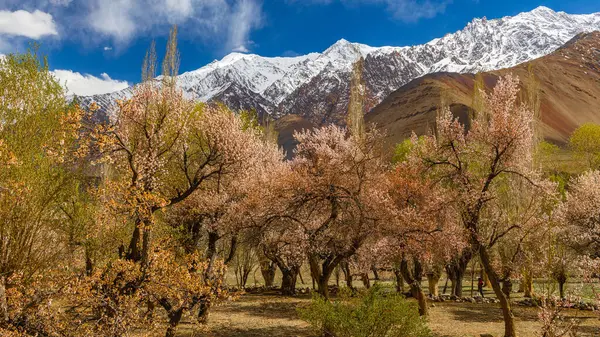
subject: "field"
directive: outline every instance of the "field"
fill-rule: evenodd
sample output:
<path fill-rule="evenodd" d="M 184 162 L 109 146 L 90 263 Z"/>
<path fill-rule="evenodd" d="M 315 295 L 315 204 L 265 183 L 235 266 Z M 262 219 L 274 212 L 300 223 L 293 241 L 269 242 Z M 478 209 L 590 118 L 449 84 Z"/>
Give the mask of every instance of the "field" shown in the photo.
<path fill-rule="evenodd" d="M 298 318 L 296 308 L 306 304 L 311 300 L 308 295 L 291 298 L 280 297 L 276 294 L 250 294 L 242 296 L 237 300 L 228 302 L 214 309 L 206 331 L 191 331 L 189 323 L 181 326 L 180 336 L 245 337 L 287 337 L 291 336 L 304 337 L 314 337 L 318 336 L 307 324 Z M 479 336 L 483 334 L 490 334 L 494 336 L 503 336 L 503 324 L 499 308 L 495 304 L 446 303 L 435 303 L 430 312 L 429 325 L 436 337 L 464 337 Z M 537 319 L 537 310 L 530 308 L 516 307 L 515 311 L 520 337 L 536 336 L 540 328 L 540 324 Z M 576 318 L 582 321 L 578 336 L 600 336 L 600 324 L 597 313 L 586 311 L 570 310 L 565 312 L 568 318 Z"/>
<path fill-rule="evenodd" d="M 312 330 L 309 325 L 298 317 L 297 308 L 308 304 L 312 297 L 308 294 L 303 294 L 293 297 L 283 297 L 275 290 L 255 294 L 248 293 L 224 302 L 212 310 L 208 325 L 201 332 L 190 324 L 190 318 L 182 325 L 179 331 L 180 335 L 188 337 L 199 336 L 224 337 L 257 337 L 261 336 L 276 337 L 316 337 L 320 335 Z M 430 315 L 428 323 L 435 337 L 478 337 L 482 334 L 490 334 L 494 336 L 503 336 L 504 327 L 500 310 L 498 304 L 459 303 L 454 302 L 430 303 Z M 514 304 L 514 312 L 520 337 L 539 336 L 541 324 L 538 319 L 538 311 L 534 308 L 524 307 Z M 597 312 L 576 310 L 565 310 L 563 313 L 566 319 L 576 319 L 581 321 L 577 336 L 600 336 L 600 316 Z M 303 270 L 305 285 L 299 279 L 298 287 L 304 289 L 311 286 L 308 271 Z M 465 296 L 471 296 L 471 278 L 465 280 L 463 291 Z M 541 292 L 546 283 L 538 279 L 535 285 L 536 291 Z M 394 286 L 384 272 L 382 284 L 387 287 Z M 572 281 L 566 289 L 578 289 L 580 283 Z M 522 299 L 522 293 L 513 293 L 513 302 Z M 249 283 L 260 282 L 260 276 L 256 274 L 256 281 L 251 275 Z M 494 297 L 489 288 L 485 290 L 485 297 Z M 235 284 L 234 276 L 229 274 L 229 284 Z M 440 281 L 440 294 L 443 289 L 445 278 Z M 356 286 L 361 286 L 357 281 Z"/>

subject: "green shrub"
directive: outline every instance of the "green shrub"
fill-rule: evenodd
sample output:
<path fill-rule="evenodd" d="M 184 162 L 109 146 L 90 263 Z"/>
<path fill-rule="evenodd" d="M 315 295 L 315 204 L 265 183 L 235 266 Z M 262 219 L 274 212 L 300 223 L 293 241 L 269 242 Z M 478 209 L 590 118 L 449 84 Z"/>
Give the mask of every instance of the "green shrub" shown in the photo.
<path fill-rule="evenodd" d="M 298 309 L 301 318 L 308 322 L 325 336 L 330 337 L 419 337 L 432 336 L 424 320 L 418 314 L 417 304 L 406 300 L 401 295 L 393 293 L 389 294 L 384 293 L 380 287 L 376 285 L 366 292 L 356 297 L 351 297 L 347 294 L 341 294 L 339 300 L 331 302 L 315 294 L 311 304 L 304 308 Z"/>

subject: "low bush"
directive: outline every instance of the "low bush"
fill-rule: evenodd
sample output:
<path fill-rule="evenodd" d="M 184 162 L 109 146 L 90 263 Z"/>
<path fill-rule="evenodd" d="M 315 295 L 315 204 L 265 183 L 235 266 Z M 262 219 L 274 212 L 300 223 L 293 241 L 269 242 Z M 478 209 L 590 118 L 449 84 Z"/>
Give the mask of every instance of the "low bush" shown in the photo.
<path fill-rule="evenodd" d="M 348 293 L 341 293 L 338 300 L 331 302 L 315 294 L 312 303 L 306 307 L 298 309 L 301 318 L 309 323 L 326 337 L 424 337 L 432 335 L 424 319 L 419 316 L 417 304 L 406 300 L 402 295 L 391 293 L 385 293 L 381 287 L 377 285 L 355 297 L 351 297 Z"/>

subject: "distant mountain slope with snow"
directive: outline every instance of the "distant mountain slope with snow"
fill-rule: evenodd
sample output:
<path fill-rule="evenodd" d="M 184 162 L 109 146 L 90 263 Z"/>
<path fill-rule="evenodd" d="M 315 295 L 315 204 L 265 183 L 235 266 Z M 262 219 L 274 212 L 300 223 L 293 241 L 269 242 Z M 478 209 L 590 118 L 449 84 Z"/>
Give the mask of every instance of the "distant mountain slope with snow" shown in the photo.
<path fill-rule="evenodd" d="M 301 115 L 316 124 L 335 122 L 343 123 L 343 117 L 347 106 L 351 65 L 362 56 L 365 60 L 365 71 L 364 76 L 371 105 L 378 104 L 392 92 L 415 78 L 434 72 L 448 72 L 471 73 L 506 68 L 549 54 L 580 33 L 600 30 L 600 13 L 579 15 L 556 12 L 546 7 L 539 7 L 531 11 L 498 19 L 474 19 L 464 29 L 421 45 L 406 47 L 376 47 L 340 40 L 323 52 L 290 58 L 282 57 L 263 57 L 251 54 L 232 53 L 197 70 L 181 74 L 179 78 L 179 85 L 191 97 L 204 101 L 221 101 L 235 109 L 256 109 L 259 113 L 268 114 L 276 118 L 288 114 Z M 108 109 L 114 101 L 131 95 L 131 87 L 118 92 L 79 98 L 84 104 L 96 100 L 104 109 Z"/>
<path fill-rule="evenodd" d="M 530 88 L 534 85 L 538 88 L 541 122 L 539 130 L 546 141 L 565 146 L 572 132 L 584 123 L 600 123 L 600 31 L 584 34 L 580 34 L 555 51 L 543 57 L 513 67 L 481 73 L 482 82 L 490 89 L 496 84 L 499 77 L 510 73 L 519 77 L 524 88 Z M 436 117 L 442 103 L 450 107 L 456 117 L 467 116 L 472 110 L 475 75 L 445 72 L 429 74 L 412 81 L 392 93 L 366 115 L 366 124 L 375 123 L 383 132 L 386 145 L 390 151 L 394 146 L 414 133 L 421 135 L 431 133 L 436 123 Z M 532 83 L 534 77 L 536 84 Z M 534 75 L 532 79 L 530 72 Z"/>

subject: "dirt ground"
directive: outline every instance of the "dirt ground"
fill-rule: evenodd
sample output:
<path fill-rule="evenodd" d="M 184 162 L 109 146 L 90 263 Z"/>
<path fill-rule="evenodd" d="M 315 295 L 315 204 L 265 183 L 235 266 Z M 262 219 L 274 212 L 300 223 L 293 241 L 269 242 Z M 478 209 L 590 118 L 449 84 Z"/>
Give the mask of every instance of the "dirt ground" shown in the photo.
<path fill-rule="evenodd" d="M 299 319 L 296 310 L 298 306 L 306 305 L 311 299 L 308 295 L 297 297 L 282 297 L 274 294 L 250 294 L 244 295 L 234 301 L 228 301 L 215 308 L 211 313 L 209 325 L 205 331 L 191 330 L 189 324 L 184 324 L 180 330 L 180 336 L 240 337 L 244 336 L 255 337 L 307 337 L 318 336 L 307 324 Z M 478 337 L 482 334 L 490 334 L 494 336 L 503 336 L 503 323 L 501 313 L 497 304 L 480 304 L 445 302 L 433 304 L 430 311 L 429 325 L 436 337 Z M 540 325 L 538 321 L 536 309 L 515 306 L 514 310 L 517 321 L 518 332 L 521 337 L 539 336 Z M 569 310 L 565 312 L 568 318 L 576 318 L 582 321 L 578 336 L 600 336 L 600 314 L 588 311 Z"/>

